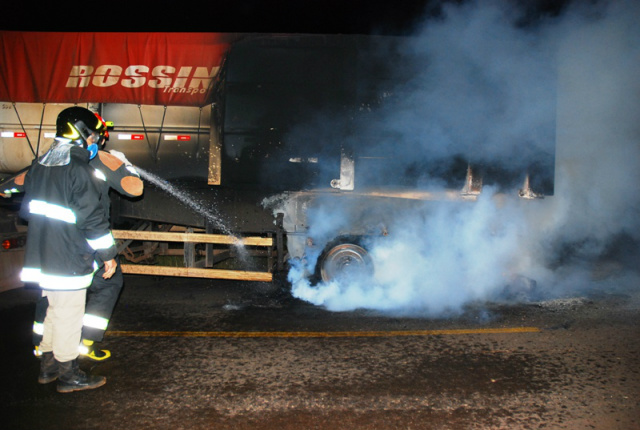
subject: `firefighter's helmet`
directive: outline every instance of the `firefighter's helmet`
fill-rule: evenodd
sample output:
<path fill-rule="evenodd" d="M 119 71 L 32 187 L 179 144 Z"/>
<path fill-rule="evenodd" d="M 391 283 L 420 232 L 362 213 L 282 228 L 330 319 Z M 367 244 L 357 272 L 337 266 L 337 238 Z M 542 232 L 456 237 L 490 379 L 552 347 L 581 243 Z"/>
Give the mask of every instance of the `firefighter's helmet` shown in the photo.
<path fill-rule="evenodd" d="M 108 131 L 105 121 L 96 113 L 84 108 L 75 106 L 65 109 L 58 115 L 56 123 L 56 136 L 67 139 L 88 150 L 92 159 L 98 152 L 108 138 Z M 91 145 L 88 142 L 89 137 L 93 137 Z"/>

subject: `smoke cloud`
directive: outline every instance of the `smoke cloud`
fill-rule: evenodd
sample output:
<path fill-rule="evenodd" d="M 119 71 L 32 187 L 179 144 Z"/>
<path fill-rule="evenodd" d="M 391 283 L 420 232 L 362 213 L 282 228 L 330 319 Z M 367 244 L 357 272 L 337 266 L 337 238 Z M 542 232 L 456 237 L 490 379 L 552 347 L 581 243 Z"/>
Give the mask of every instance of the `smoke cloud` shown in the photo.
<path fill-rule="evenodd" d="M 440 190 L 445 186 L 433 173 L 447 159 L 460 153 L 470 162 L 497 164 L 515 175 L 506 189 L 504 184 L 487 184 L 476 202 L 416 202 L 408 208 L 395 203 L 366 212 L 373 217 L 377 209 L 391 215 L 387 235 L 377 235 L 366 244 L 375 268 L 374 275 L 312 285 L 310 274 L 325 243 L 363 215 L 348 204 L 322 203 L 321 199 L 308 212 L 308 233 L 317 246 L 306 248 L 306 258 L 293 262 L 289 276 L 295 297 L 338 311 L 366 308 L 396 313 L 436 316 L 459 312 L 469 303 L 504 298 L 510 287 L 531 288 L 530 278 L 536 280 L 535 299 L 560 296 L 591 288 L 638 285 L 636 274 L 616 270 L 606 282 L 594 274 L 594 261 L 607 253 L 624 252 L 636 256 L 640 229 L 640 79 L 640 5 L 634 1 L 604 2 L 566 8 L 561 15 L 518 26 L 519 11 L 503 2 L 471 2 L 445 6 L 441 17 L 427 20 L 400 52 L 403 63 L 425 73 L 413 74 L 394 88 L 394 94 L 352 134 L 354 148 L 366 141 L 374 153 L 395 154 L 390 170 L 375 170 L 376 176 L 393 175 L 417 163 L 427 172 L 418 184 L 425 189 Z M 536 166 L 549 167 L 549 156 L 555 160 L 555 195 L 537 201 L 517 198 L 523 172 Z M 380 135 L 394 135 L 393 144 L 372 144 Z"/>

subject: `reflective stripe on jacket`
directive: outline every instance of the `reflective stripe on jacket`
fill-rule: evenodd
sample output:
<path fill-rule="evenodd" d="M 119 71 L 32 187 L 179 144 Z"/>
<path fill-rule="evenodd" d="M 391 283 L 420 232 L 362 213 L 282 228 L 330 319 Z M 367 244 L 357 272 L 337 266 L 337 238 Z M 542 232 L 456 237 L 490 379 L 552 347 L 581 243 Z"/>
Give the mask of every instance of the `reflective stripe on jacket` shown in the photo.
<path fill-rule="evenodd" d="M 24 282 L 31 282 L 38 283 L 42 289 L 51 290 L 76 290 L 86 288 L 90 286 L 95 272 L 85 275 L 78 276 L 68 275 L 57 275 L 44 273 L 39 269 L 35 268 L 23 267 L 21 274 L 21 280 Z"/>

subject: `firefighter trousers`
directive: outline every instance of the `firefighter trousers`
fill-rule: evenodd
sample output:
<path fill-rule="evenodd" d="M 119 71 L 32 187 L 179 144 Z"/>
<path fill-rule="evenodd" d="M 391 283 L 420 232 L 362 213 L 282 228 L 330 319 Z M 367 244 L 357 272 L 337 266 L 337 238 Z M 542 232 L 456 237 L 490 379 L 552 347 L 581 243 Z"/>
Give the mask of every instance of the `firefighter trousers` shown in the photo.
<path fill-rule="evenodd" d="M 113 311 L 123 286 L 123 276 L 119 263 L 115 273 L 110 279 L 103 279 L 104 270 L 104 266 L 99 269 L 94 275 L 91 286 L 87 290 L 86 306 L 84 312 L 82 331 L 82 339 L 91 340 L 95 342 L 102 341 Z M 49 304 L 47 297 L 42 297 L 37 301 L 36 306 L 33 329 L 33 344 L 37 346 L 41 344 L 43 331 L 43 325 Z"/>
<path fill-rule="evenodd" d="M 85 289 L 69 291 L 55 291 L 43 290 L 43 295 L 47 300 L 48 305 L 43 323 L 43 334 L 40 346 L 42 352 L 53 352 L 55 359 L 61 362 L 73 361 L 78 355 L 78 346 L 80 342 L 85 307 L 86 293 Z"/>

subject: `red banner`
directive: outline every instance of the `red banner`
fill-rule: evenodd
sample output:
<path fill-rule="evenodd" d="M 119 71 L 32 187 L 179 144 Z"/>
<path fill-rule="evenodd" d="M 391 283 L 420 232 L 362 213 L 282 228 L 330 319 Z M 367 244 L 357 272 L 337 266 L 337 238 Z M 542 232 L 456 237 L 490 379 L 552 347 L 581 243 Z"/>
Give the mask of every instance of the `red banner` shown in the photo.
<path fill-rule="evenodd" d="M 211 102 L 211 92 L 226 53 L 231 43 L 239 37 L 235 34 L 215 33 L 92 33 L 70 32 L 24 32 L 0 31 L 0 101 L 17 102 L 74 103 L 121 103 L 163 105 L 202 106 Z"/>

